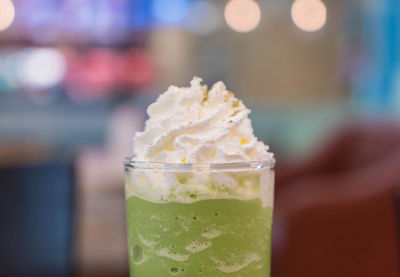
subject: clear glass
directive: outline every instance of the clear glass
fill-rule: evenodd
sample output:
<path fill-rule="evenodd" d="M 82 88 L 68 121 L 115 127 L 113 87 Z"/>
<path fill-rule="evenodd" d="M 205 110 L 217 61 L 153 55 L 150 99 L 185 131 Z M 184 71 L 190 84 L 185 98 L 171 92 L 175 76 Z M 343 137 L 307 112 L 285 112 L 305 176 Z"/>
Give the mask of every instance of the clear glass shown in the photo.
<path fill-rule="evenodd" d="M 130 276 L 138 277 L 179 276 L 217 276 L 270 277 L 270 256 L 274 182 L 273 164 L 265 161 L 242 163 L 208 164 L 176 164 L 135 162 L 132 158 L 127 158 L 125 162 L 126 182 L 126 206 L 130 272 Z"/>

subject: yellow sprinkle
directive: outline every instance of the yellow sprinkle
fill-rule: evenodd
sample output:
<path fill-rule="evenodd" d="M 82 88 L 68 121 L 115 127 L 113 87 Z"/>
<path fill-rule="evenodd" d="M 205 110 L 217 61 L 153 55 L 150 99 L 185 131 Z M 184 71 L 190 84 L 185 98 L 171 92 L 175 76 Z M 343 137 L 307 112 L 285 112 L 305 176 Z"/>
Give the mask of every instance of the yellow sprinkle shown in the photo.
<path fill-rule="evenodd" d="M 181 160 L 182 163 L 186 163 L 186 157 L 183 157 Z"/>
<path fill-rule="evenodd" d="M 170 146 L 165 149 L 168 151 L 175 151 L 175 150 L 172 144 Z"/>
<path fill-rule="evenodd" d="M 241 141 L 240 145 L 241 144 L 242 145 L 250 143 L 248 142 L 250 141 L 246 138 L 242 138 Z"/>
<path fill-rule="evenodd" d="M 248 156 L 251 157 L 255 154 L 256 150 L 257 149 L 253 149 L 249 154 L 248 152 Z"/>
<path fill-rule="evenodd" d="M 238 101 L 240 100 L 235 99 L 232 104 L 232 106 L 233 108 L 238 107 L 240 102 Z"/>

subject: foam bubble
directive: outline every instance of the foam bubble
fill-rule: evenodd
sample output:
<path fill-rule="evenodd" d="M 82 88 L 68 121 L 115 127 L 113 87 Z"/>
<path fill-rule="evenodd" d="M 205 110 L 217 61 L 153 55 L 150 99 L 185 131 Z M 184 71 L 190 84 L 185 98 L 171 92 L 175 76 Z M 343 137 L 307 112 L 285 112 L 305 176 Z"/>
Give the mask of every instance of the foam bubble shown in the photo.
<path fill-rule="evenodd" d="M 195 240 L 196 241 L 193 241 L 186 246 L 185 249 L 186 250 L 189 252 L 193 253 L 197 253 L 202 251 L 208 248 L 212 245 L 212 243 L 208 241 L 203 242 Z"/>
<path fill-rule="evenodd" d="M 168 248 L 163 248 L 158 251 L 157 250 L 157 255 L 160 256 L 168 258 L 174 260 L 174 261 L 183 262 L 187 260 L 189 256 L 185 254 L 176 253 L 172 253 Z"/>
<path fill-rule="evenodd" d="M 221 231 L 220 231 L 216 229 L 212 229 L 210 230 L 206 230 L 201 236 L 207 239 L 211 239 L 209 240 L 219 237 L 221 235 Z"/>
<path fill-rule="evenodd" d="M 251 263 L 260 261 L 261 259 L 258 254 L 254 253 L 250 253 L 245 256 L 244 260 L 240 263 L 229 264 L 225 261 L 221 261 L 215 258 L 213 259 L 216 264 L 216 268 L 220 271 L 226 273 L 231 273 L 239 271 L 246 267 Z"/>

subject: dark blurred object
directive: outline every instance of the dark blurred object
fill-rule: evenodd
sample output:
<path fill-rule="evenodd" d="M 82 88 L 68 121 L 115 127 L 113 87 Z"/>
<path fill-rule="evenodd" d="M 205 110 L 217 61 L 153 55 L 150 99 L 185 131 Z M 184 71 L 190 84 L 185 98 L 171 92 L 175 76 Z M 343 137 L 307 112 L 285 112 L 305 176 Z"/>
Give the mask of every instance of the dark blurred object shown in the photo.
<path fill-rule="evenodd" d="M 286 232 L 286 236 L 276 236 L 282 240 L 276 242 L 273 272 L 275 277 L 304 276 L 310 277 L 317 276 L 380 276 L 391 277 L 400 276 L 399 234 L 396 215 L 396 195 L 400 185 L 400 127 L 394 123 L 380 122 L 357 123 L 345 128 L 324 148 L 309 160 L 301 165 L 277 169 L 276 220 L 278 231 Z"/>
<path fill-rule="evenodd" d="M 54 160 L 46 158 L 32 158 L 32 154 L 37 151 L 21 151 L 22 148 L 17 151 L 6 150 L 0 151 L 2 160 L 0 168 L 0 276 L 50 276 L 54 277 L 71 276 L 72 248 L 74 181 L 74 176 L 72 162 L 65 160 Z M 10 159 L 12 151 L 15 158 Z"/>
<path fill-rule="evenodd" d="M 397 213 L 396 211 L 397 220 L 397 224 L 398 240 L 398 245 L 400 250 L 400 188 L 397 188 L 396 199 L 396 205 Z"/>

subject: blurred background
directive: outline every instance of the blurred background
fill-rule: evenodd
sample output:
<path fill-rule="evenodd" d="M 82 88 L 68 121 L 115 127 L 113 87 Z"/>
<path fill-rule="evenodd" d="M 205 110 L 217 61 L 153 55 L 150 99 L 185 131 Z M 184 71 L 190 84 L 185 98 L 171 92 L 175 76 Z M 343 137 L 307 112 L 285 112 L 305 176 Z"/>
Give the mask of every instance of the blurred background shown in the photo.
<path fill-rule="evenodd" d="M 145 107 L 170 85 L 187 86 L 193 75 L 202 77 L 209 86 L 222 79 L 252 111 L 251 117 L 256 135 L 271 147 L 277 158 L 276 203 L 273 242 L 273 277 L 306 276 L 399 276 L 400 172 L 400 2 L 395 0 L 257 0 L 0 0 L 0 276 L 128 276 L 128 261 L 125 232 L 122 158 L 132 154 L 131 139 L 135 131 L 141 129 L 146 118 Z"/>

